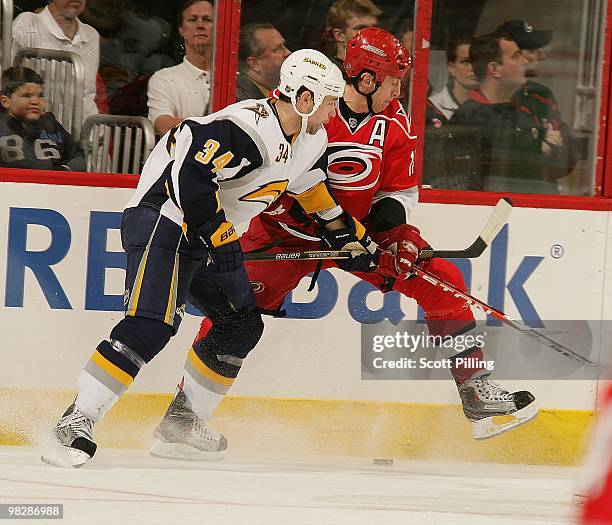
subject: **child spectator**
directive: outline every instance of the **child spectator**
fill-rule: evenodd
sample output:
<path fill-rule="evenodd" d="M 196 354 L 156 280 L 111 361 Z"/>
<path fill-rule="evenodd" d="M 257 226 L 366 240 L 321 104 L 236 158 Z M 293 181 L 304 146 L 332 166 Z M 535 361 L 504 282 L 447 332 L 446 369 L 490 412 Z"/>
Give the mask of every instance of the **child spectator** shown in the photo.
<path fill-rule="evenodd" d="M 0 166 L 17 168 L 80 171 L 86 171 L 86 164 L 82 148 L 60 124 L 51 113 L 45 113 L 45 103 L 43 91 L 43 80 L 36 72 L 29 68 L 11 67 L 4 72 L 2 80 L 2 93 L 0 103 L 4 111 L 0 112 Z"/>
<path fill-rule="evenodd" d="M 69 51 L 74 52 L 82 58 L 85 72 L 83 110 L 83 119 L 98 113 L 98 109 L 95 102 L 96 92 L 96 76 L 98 71 L 100 55 L 99 33 L 91 26 L 80 22 L 78 18 L 85 8 L 86 0 L 50 0 L 49 5 L 39 13 L 25 12 L 19 15 L 13 22 L 12 31 L 14 41 L 13 50 L 13 58 L 19 49 L 27 47 Z"/>

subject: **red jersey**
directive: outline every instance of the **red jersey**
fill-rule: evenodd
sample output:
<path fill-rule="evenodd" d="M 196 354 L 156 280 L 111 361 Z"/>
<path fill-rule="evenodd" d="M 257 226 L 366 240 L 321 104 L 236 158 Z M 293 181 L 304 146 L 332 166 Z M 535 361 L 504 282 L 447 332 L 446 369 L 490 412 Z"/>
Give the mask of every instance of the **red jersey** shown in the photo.
<path fill-rule="evenodd" d="M 580 522 L 584 525 L 595 525 L 612 524 L 612 385 L 610 385 L 598 415 L 596 434 L 596 438 L 593 444 L 587 464 L 589 479 L 587 491 L 587 497 Z"/>
<path fill-rule="evenodd" d="M 349 115 L 350 111 L 342 110 L 342 103 L 337 114 L 326 126 L 328 135 L 327 162 L 328 183 L 337 202 L 349 213 L 360 220 L 367 216 L 378 192 L 393 193 L 418 186 L 414 171 L 416 144 L 416 136 L 411 133 L 411 122 L 399 101 L 393 100 L 383 112 L 369 115 L 360 122 Z"/>

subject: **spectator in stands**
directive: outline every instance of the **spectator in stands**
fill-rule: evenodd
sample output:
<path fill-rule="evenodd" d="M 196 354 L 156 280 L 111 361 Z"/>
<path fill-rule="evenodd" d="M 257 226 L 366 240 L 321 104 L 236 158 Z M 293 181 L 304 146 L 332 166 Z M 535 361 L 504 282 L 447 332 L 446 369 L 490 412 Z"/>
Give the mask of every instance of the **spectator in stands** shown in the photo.
<path fill-rule="evenodd" d="M 186 0 L 179 10 L 179 33 L 184 42 L 185 54 L 183 62 L 179 65 L 157 71 L 150 79 L 148 86 L 148 96 L 149 118 L 153 123 L 156 133 L 161 136 L 188 117 L 205 115 L 209 112 L 210 94 L 210 71 L 212 56 L 213 15 L 214 11 L 213 2 L 206 0 Z"/>
<path fill-rule="evenodd" d="M 27 169 L 36 169 L 82 171 L 86 170 L 84 154 L 81 147 L 50 113 L 45 113 L 45 103 L 43 91 L 43 80 L 36 72 L 29 68 L 13 67 L 4 71 L 2 79 L 2 93 L 0 97 L 0 103 L 3 109 L 0 113 L 0 166 Z"/>
<path fill-rule="evenodd" d="M 548 57 L 543 49 L 552 41 L 553 31 L 536 30 L 531 24 L 523 20 L 508 20 L 498 27 L 496 31 L 503 31 L 509 34 L 519 47 L 527 62 L 526 67 L 527 82 L 517 91 L 513 97 L 514 102 L 521 106 L 526 107 L 542 121 L 546 121 L 554 130 L 560 131 L 563 144 L 569 148 L 570 157 L 567 167 L 568 174 L 576 164 L 576 157 L 573 150 L 571 133 L 567 124 L 563 121 L 559 107 L 551 89 L 533 80 L 539 73 L 539 64 Z"/>
<path fill-rule="evenodd" d="M 375 5 L 371 0 L 336 0 L 330 7 L 327 14 L 327 26 L 326 31 L 331 44 L 328 54 L 333 61 L 344 71 L 343 66 L 343 62 L 346 52 L 346 46 L 348 41 L 362 28 L 374 26 L 378 24 L 378 17 L 382 14 L 382 10 Z"/>
<path fill-rule="evenodd" d="M 403 18 L 399 19 L 394 29 L 389 27 L 388 31 L 396 35 L 409 52 L 412 54 L 413 38 L 413 32 L 414 24 L 413 19 Z M 408 108 L 410 104 L 410 90 L 412 79 L 412 67 L 409 72 L 402 79 L 399 100 L 404 107 L 404 108 Z M 380 24 L 384 27 L 390 24 Z"/>
<path fill-rule="evenodd" d="M 404 18 L 399 21 L 399 23 L 395 32 L 402 43 L 406 48 L 406 49 L 412 53 L 413 39 L 414 21 L 408 18 Z"/>
<path fill-rule="evenodd" d="M 130 0 L 88 0 L 87 5 L 80 19 L 93 26 L 99 32 L 101 55 L 99 73 L 107 94 L 106 111 L 102 111 L 101 103 L 97 104 L 101 112 L 123 115 L 148 116 L 147 98 L 147 86 L 150 76 L 158 70 L 175 65 L 176 61 L 161 49 L 170 41 L 172 26 L 170 22 L 148 14 L 144 9 L 140 9 Z"/>
<path fill-rule="evenodd" d="M 438 118 L 444 121 L 448 121 L 459 106 L 467 100 L 469 92 L 478 85 L 469 56 L 469 51 L 472 37 L 457 37 L 449 42 L 446 53 L 447 58 L 448 80 L 447 85 L 440 91 L 430 96 L 428 100 L 428 112 L 432 116 L 427 119 L 429 124 L 430 118 Z"/>
<path fill-rule="evenodd" d="M 272 24 L 264 22 L 247 24 L 241 29 L 239 51 L 239 59 L 240 63 L 237 84 L 236 100 L 255 99 L 267 97 L 270 91 L 279 85 L 281 65 L 290 52 L 286 46 L 284 37 Z"/>
<path fill-rule="evenodd" d="M 459 106 L 467 100 L 469 92 L 478 85 L 469 57 L 469 52 L 472 37 L 454 37 L 449 43 L 446 50 L 448 79 L 447 85 L 441 90 L 428 98 L 426 109 L 426 126 L 423 165 L 423 184 L 442 189 L 475 190 L 482 190 L 482 178 L 479 166 L 479 151 L 462 125 L 449 125 L 450 119 Z"/>
<path fill-rule="evenodd" d="M 511 100 L 515 93 L 526 81 L 525 72 L 527 61 L 508 33 L 494 32 L 477 38 L 470 47 L 470 60 L 480 86 L 471 91 L 468 99 L 453 115 L 451 122 L 468 126 L 473 138 L 479 145 L 480 162 L 484 183 L 484 189 L 489 191 L 531 193 L 558 193 L 556 178 L 564 175 L 568 160 L 568 149 L 564 146 L 561 133 L 524 106 L 518 106 Z"/>
<path fill-rule="evenodd" d="M 49 5 L 39 13 L 25 12 L 19 15 L 13 22 L 12 30 L 14 42 L 13 47 L 13 58 L 19 49 L 26 47 L 41 48 L 74 52 L 83 59 L 85 73 L 83 111 L 83 118 L 99 113 L 95 102 L 96 92 L 96 77 L 98 70 L 100 54 L 99 36 L 96 30 L 92 27 L 79 21 L 78 17 L 85 8 L 86 0 L 50 0 Z"/>

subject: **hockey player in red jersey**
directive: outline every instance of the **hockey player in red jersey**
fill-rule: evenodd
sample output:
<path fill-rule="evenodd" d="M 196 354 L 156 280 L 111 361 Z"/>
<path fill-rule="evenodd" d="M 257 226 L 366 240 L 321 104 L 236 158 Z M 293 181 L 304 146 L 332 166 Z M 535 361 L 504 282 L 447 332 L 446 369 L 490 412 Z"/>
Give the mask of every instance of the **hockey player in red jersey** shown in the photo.
<path fill-rule="evenodd" d="M 328 149 L 316 167 L 327 174 L 329 187 L 340 205 L 363 223 L 380 250 L 377 265 L 370 273 L 353 273 L 385 292 L 393 290 L 416 300 L 425 312 L 430 334 L 440 336 L 466 334 L 475 328 L 474 316 L 466 302 L 417 277 L 406 278 L 413 263 L 420 263 L 429 271 L 462 290 L 466 289 L 462 274 L 451 262 L 441 259 L 419 260 L 420 251 L 428 245 L 416 227 L 408 224 L 410 214 L 418 200 L 417 178 L 414 173 L 416 138 L 411 129 L 411 122 L 398 100 L 402 79 L 410 69 L 410 54 L 396 37 L 379 28 L 364 28 L 348 44 L 344 67 L 348 80 L 344 96 L 338 100 L 338 113 L 327 125 Z M 466 417 L 473 423 L 474 437 L 480 438 L 490 437 L 527 421 L 537 415 L 532 394 L 525 391 L 510 393 L 489 379 L 490 372 L 478 366 L 457 366 L 457 362 L 483 363 L 482 347 L 474 347 L 453 356 L 452 374 L 457 384 Z M 330 247 L 324 233 L 293 198 L 282 196 L 251 222 L 248 231 L 240 238 L 243 251 L 269 251 L 273 253 L 313 250 Z M 269 263 L 245 262 L 259 308 L 273 315 L 279 312 L 285 298 L 298 284 L 303 277 L 314 272 L 314 279 L 321 268 L 335 267 L 335 262 L 297 261 L 275 261 L 272 272 Z M 177 420 L 171 405 L 156 432 L 158 439 L 152 450 L 153 455 L 172 457 L 180 456 L 173 444 L 162 440 L 164 428 Z M 220 390 L 212 382 L 208 408 L 210 415 L 221 399 Z M 205 318 L 194 344 L 195 349 L 211 327 L 211 322 Z M 511 414 L 515 417 L 500 426 L 493 423 L 493 416 Z M 206 451 L 204 435 L 201 450 Z"/>
<path fill-rule="evenodd" d="M 602 402 L 601 408 L 598 413 L 596 433 L 587 463 L 587 470 L 588 482 L 584 489 L 585 497 L 580 523 L 584 525 L 612 525 L 612 384 L 610 384 Z"/>

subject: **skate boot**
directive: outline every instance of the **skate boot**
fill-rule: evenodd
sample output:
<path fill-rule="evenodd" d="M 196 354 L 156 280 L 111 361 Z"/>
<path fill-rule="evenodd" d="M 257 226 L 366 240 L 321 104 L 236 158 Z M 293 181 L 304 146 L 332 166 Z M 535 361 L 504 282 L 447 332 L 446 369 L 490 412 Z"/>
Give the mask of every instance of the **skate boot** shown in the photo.
<path fill-rule="evenodd" d="M 225 436 L 211 431 L 204 420 L 200 419 L 193 411 L 187 398 L 182 390 L 178 390 L 159 425 L 154 432 L 156 440 L 150 451 L 151 456 L 173 459 L 191 459 L 209 461 L 218 461 L 222 458 L 227 447 L 227 441 Z"/>
<path fill-rule="evenodd" d="M 472 424 L 474 439 L 483 439 L 495 436 L 527 422 L 537 416 L 539 409 L 533 404 L 535 398 L 529 391 L 520 391 L 512 393 L 505 390 L 496 383 L 486 377 L 464 381 L 458 388 L 463 406 L 464 414 Z"/>
<path fill-rule="evenodd" d="M 54 431 L 54 436 L 62 447 L 58 450 L 50 450 L 41 455 L 41 460 L 45 462 L 56 466 L 77 468 L 82 466 L 96 453 L 97 446 L 93 440 L 93 431 L 94 421 L 80 412 L 74 404 L 70 405 L 56 425 Z"/>

